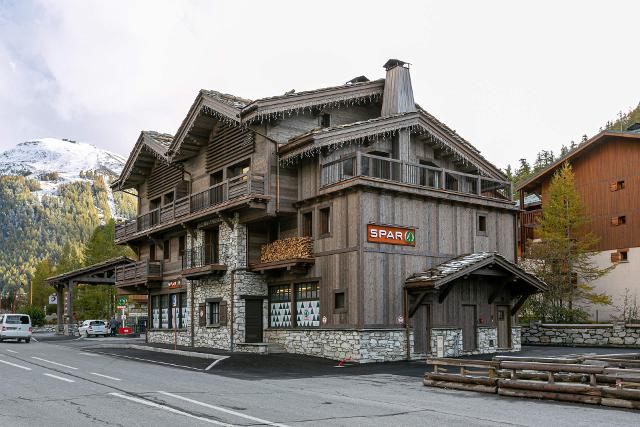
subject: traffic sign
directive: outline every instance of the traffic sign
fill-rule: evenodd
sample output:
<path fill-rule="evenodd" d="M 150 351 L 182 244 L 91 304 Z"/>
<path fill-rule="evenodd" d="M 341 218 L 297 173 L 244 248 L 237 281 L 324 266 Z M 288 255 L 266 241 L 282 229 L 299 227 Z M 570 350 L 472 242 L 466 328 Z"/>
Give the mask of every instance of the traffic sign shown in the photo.
<path fill-rule="evenodd" d="M 57 304 L 57 294 L 51 294 L 53 295 L 49 295 L 48 300 L 50 305 L 51 304 Z"/>
<path fill-rule="evenodd" d="M 120 296 L 118 300 L 118 305 L 121 306 L 125 306 L 127 304 L 128 298 L 125 296 Z"/>
<path fill-rule="evenodd" d="M 117 308 L 118 310 L 122 310 L 126 309 L 126 306 L 122 305 L 118 305 Z"/>

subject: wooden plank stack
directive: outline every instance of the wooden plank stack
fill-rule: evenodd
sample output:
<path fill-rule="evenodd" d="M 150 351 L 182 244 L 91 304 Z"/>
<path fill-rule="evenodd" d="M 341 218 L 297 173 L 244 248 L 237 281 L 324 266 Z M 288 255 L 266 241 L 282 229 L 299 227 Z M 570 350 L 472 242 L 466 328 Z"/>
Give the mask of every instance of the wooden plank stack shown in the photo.
<path fill-rule="evenodd" d="M 313 257 L 313 239 L 310 237 L 293 237 L 275 241 L 261 247 L 261 263 L 267 263 L 283 261 L 294 259 L 308 259 Z"/>

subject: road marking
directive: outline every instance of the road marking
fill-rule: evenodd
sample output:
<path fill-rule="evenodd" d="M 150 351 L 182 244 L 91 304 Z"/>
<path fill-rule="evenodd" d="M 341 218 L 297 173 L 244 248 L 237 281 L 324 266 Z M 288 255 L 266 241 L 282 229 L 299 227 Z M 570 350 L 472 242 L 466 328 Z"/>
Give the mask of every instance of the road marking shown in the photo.
<path fill-rule="evenodd" d="M 140 358 L 136 357 L 117 354 L 108 353 L 104 352 L 97 352 L 97 353 L 116 357 L 120 357 L 129 359 L 142 361 L 155 363 L 156 364 L 161 364 L 171 366 L 184 368 L 199 371 L 204 371 L 201 369 L 188 366 L 175 364 L 149 359 Z"/>
<path fill-rule="evenodd" d="M 121 381 L 121 379 L 113 377 L 106 375 L 101 374 L 93 372 L 89 372 L 93 375 L 94 375 L 105 378 L 117 381 Z"/>
<path fill-rule="evenodd" d="M 80 355 L 96 357 L 100 355 L 96 354 L 83 352 L 79 352 L 81 353 L 77 353 Z"/>
<path fill-rule="evenodd" d="M 0 363 L 4 363 L 4 364 L 16 367 L 22 369 L 26 370 L 31 371 L 31 368 L 16 364 L 7 361 L 1 360 L 0 359 Z"/>
<path fill-rule="evenodd" d="M 42 374 L 44 375 L 53 378 L 71 383 L 73 383 L 76 381 L 66 378 L 62 377 L 47 373 Z"/>
<path fill-rule="evenodd" d="M 33 337 L 31 337 L 34 342 L 39 342 L 39 340 L 32 336 Z"/>
<path fill-rule="evenodd" d="M 33 356 L 32 357 L 32 358 L 38 360 L 52 364 L 63 367 L 75 370 L 79 369 L 78 368 L 66 365 L 56 362 Z"/>
<path fill-rule="evenodd" d="M 226 413 L 232 415 L 243 418 L 263 424 L 279 427 L 290 427 L 284 424 L 276 423 L 255 417 L 239 412 L 195 400 L 171 393 L 162 391 L 159 391 L 158 393 L 178 399 L 182 400 L 198 405 Z"/>
<path fill-rule="evenodd" d="M 223 360 L 224 360 L 230 356 L 223 356 L 222 358 L 218 359 L 213 362 L 206 368 L 205 367 L 205 371 L 207 371 L 214 367 L 216 364 Z"/>
<path fill-rule="evenodd" d="M 16 354 L 20 354 L 18 352 L 13 350 L 7 349 L 6 349 L 8 352 Z"/>
<path fill-rule="evenodd" d="M 232 425 L 220 422 L 207 418 L 201 417 L 185 412 L 163 405 L 144 399 L 134 397 L 129 395 L 113 392 L 110 393 L 110 395 L 142 404 L 164 410 L 174 413 L 182 415 L 209 423 L 222 426 L 230 426 Z"/>

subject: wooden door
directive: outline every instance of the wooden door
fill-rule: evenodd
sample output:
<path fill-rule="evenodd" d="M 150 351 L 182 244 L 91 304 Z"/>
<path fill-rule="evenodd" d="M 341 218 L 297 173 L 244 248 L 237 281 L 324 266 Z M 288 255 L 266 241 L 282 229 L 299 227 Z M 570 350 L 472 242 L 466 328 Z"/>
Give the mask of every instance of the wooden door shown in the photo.
<path fill-rule="evenodd" d="M 463 351 L 469 351 L 477 349 L 476 338 L 476 317 L 477 319 L 476 311 L 477 313 L 476 305 L 462 305 L 461 320 L 462 325 L 463 345 Z"/>
<path fill-rule="evenodd" d="M 202 254 L 204 261 L 203 259 L 205 265 L 216 264 L 218 263 L 218 248 L 219 232 L 218 228 L 214 228 L 205 230 L 205 243 Z"/>
<path fill-rule="evenodd" d="M 258 343 L 263 342 L 263 301 L 260 299 L 245 299 L 245 343 Z"/>
<path fill-rule="evenodd" d="M 414 352 L 420 354 L 425 354 L 430 355 L 431 348 L 430 344 L 430 336 L 432 324 L 431 319 L 431 306 L 427 304 L 419 306 L 413 318 L 414 338 Z"/>
<path fill-rule="evenodd" d="M 510 331 L 511 327 L 510 322 L 511 317 L 510 314 L 510 307 L 507 305 L 498 305 L 496 308 L 497 332 L 498 348 L 511 348 L 511 336 Z"/>

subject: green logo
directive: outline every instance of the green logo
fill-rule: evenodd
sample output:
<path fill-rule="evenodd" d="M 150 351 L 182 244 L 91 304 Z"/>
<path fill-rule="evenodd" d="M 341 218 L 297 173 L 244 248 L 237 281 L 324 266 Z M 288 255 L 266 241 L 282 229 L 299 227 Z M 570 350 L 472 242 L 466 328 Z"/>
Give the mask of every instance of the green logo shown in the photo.
<path fill-rule="evenodd" d="M 405 241 L 408 243 L 413 243 L 415 240 L 415 236 L 414 232 L 410 231 L 407 231 L 405 234 Z"/>
<path fill-rule="evenodd" d="M 119 306 L 126 305 L 127 301 L 127 297 L 119 297 L 118 302 Z"/>

